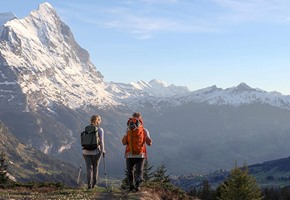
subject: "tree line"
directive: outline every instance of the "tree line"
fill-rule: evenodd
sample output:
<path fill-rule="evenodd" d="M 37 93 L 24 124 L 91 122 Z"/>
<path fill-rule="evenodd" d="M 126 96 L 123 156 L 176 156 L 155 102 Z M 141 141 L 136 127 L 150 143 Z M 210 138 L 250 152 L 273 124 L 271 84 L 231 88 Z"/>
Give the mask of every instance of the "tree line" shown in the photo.
<path fill-rule="evenodd" d="M 244 167 L 240 168 L 236 165 L 231 171 L 229 177 L 220 184 L 216 189 L 212 189 L 207 179 L 203 181 L 202 187 L 198 188 L 192 188 L 188 193 L 188 195 L 199 198 L 201 200 L 290 200 L 290 186 L 280 187 L 270 187 L 260 188 L 254 177 L 250 175 L 248 169 L 246 165 Z"/>

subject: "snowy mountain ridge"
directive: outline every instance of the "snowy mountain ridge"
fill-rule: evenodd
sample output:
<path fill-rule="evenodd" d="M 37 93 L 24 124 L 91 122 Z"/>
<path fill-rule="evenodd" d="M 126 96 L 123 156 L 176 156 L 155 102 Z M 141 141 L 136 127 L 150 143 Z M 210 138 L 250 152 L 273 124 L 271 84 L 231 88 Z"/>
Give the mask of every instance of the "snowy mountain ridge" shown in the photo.
<path fill-rule="evenodd" d="M 240 83 L 238 86 L 225 89 L 219 88 L 215 85 L 213 86 L 198 90 L 189 92 L 185 94 L 177 95 L 169 97 L 158 98 L 156 97 L 150 97 L 146 99 L 140 98 L 135 102 L 129 102 L 133 107 L 133 105 L 149 103 L 157 109 L 161 107 L 177 106 L 179 105 L 191 103 L 206 103 L 212 105 L 228 105 L 236 107 L 242 105 L 257 103 L 267 104 L 284 109 L 290 110 L 290 96 L 286 95 L 276 92 L 267 92 L 263 90 L 257 88 L 257 89 L 252 88 L 244 83 Z"/>
<path fill-rule="evenodd" d="M 278 107 L 290 109 L 290 96 L 285 96 L 279 93 L 271 93 L 258 89 L 251 88 L 251 87 L 244 83 L 240 83 L 238 86 L 230 88 L 224 89 L 218 88 L 214 86 L 193 92 L 192 92 L 184 98 L 186 102 L 194 101 L 195 102 L 205 102 L 210 104 L 225 105 L 239 106 L 245 104 L 258 103 L 267 104 Z"/>
<path fill-rule="evenodd" d="M 148 97 L 152 96 L 157 97 L 168 97 L 176 95 L 180 95 L 188 93 L 190 91 L 187 87 L 183 86 L 168 85 L 166 82 L 154 79 L 148 82 L 144 81 L 133 82 L 129 84 L 121 83 L 117 83 L 111 82 L 107 84 L 107 91 L 113 94 L 116 98 L 120 99 L 124 99 L 140 97 Z"/>

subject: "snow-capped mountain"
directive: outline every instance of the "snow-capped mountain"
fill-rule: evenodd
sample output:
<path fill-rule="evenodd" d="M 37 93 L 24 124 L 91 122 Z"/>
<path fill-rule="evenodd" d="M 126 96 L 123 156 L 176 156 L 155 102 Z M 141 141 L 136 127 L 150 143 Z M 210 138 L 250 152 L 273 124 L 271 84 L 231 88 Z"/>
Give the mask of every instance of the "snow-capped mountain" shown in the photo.
<path fill-rule="evenodd" d="M 143 81 L 133 82 L 129 84 L 121 83 L 117 83 L 111 82 L 107 84 L 107 86 L 106 90 L 111 93 L 116 97 L 119 99 L 129 99 L 137 97 L 147 97 L 151 96 L 158 97 L 168 97 L 176 95 L 180 95 L 188 93 L 190 91 L 187 87 L 183 86 L 168 85 L 166 82 L 154 79 L 149 82 Z"/>
<path fill-rule="evenodd" d="M 53 7 L 47 3 L 39 4 L 38 10 L 31 11 L 30 15 L 22 19 L 14 19 L 6 22 L 2 28 L 0 37 L 1 41 L 1 46 L 0 67 L 5 70 L 1 70 L 0 83 L 7 86 L 7 90 L 1 91 L 6 93 L 9 101 L 13 101 L 13 99 L 17 99 L 17 94 L 13 91 L 9 90 L 9 86 L 17 85 L 26 96 L 27 100 L 27 106 L 24 110 L 28 110 L 40 106 L 50 107 L 55 103 L 62 104 L 72 108 L 76 108 L 82 105 L 87 104 L 102 106 L 117 105 L 117 103 L 112 99 L 111 94 L 105 91 L 105 86 L 102 75 L 90 61 L 88 52 L 80 47 L 76 42 L 68 26 L 61 21 Z"/>
<path fill-rule="evenodd" d="M 148 96 L 163 97 L 168 97 L 176 95 L 180 95 L 188 93 L 190 91 L 187 87 L 183 86 L 176 86 L 172 84 L 170 85 L 169 86 L 166 82 L 154 79 L 149 82 L 139 81 L 135 83 L 131 83 L 134 87 L 140 90 L 147 92 L 150 95 Z"/>
<path fill-rule="evenodd" d="M 15 90 L 20 89 L 25 96 L 27 103 L 23 110 L 35 109 L 39 106 L 50 108 L 56 103 L 64 105 L 73 108 L 78 108 L 85 105 L 92 105 L 102 107 L 119 105 L 121 99 L 139 96 L 158 96 L 162 97 L 185 93 L 189 91 L 186 87 L 180 87 L 172 85 L 168 85 L 162 81 L 153 80 L 148 83 L 142 81 L 135 83 L 128 84 L 114 83 L 105 83 L 101 74 L 90 61 L 88 52 L 80 47 L 75 40 L 68 26 L 61 21 L 53 7 L 48 3 L 39 4 L 38 10 L 32 11 L 31 14 L 23 19 L 18 19 L 11 13 L 1 15 L 1 21 L 3 25 L 0 36 L 2 44 L 0 48 L 1 52 L 0 65 L 8 71 L 1 70 L 2 75 L 0 78 L 1 84 L 8 86 L 2 92 L 6 92 L 5 101 L 19 100 L 19 93 Z M 13 77 L 8 73 L 17 75 Z"/>
<path fill-rule="evenodd" d="M 141 104 L 150 103 L 154 107 L 159 109 L 160 106 L 176 106 L 191 103 L 207 103 L 211 105 L 228 105 L 237 107 L 237 106 L 256 103 L 267 104 L 285 109 L 290 109 L 290 96 L 284 95 L 280 93 L 276 92 L 267 92 L 263 90 L 256 88 L 257 89 L 252 88 L 245 83 L 240 83 L 238 86 L 225 89 L 219 88 L 215 85 L 210 87 L 194 91 L 188 92 L 173 96 L 160 98 L 155 97 L 145 98 L 139 98 L 137 102 L 131 102 L 136 105 Z"/>
<path fill-rule="evenodd" d="M 268 104 L 277 107 L 290 109 L 290 96 L 286 96 L 276 92 L 271 93 L 258 89 L 251 88 L 251 87 L 244 83 L 242 83 L 235 87 L 224 89 L 218 88 L 214 86 L 196 91 L 192 92 L 185 96 L 176 99 L 183 99 L 184 102 L 205 102 L 210 104 L 225 105 L 239 106 L 240 105 L 256 103 Z"/>

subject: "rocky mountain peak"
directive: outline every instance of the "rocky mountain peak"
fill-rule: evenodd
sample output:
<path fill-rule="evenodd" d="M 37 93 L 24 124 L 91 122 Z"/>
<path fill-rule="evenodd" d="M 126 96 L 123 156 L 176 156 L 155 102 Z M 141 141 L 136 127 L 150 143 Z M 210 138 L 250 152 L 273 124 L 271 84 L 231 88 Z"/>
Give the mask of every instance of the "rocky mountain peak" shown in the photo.
<path fill-rule="evenodd" d="M 159 80 L 155 79 L 152 79 L 149 83 L 150 85 L 155 86 L 164 87 L 168 87 L 168 84 L 164 81 Z"/>
<path fill-rule="evenodd" d="M 250 86 L 243 82 L 241 83 L 237 86 L 234 88 L 240 91 L 254 90 L 254 89 L 250 87 Z"/>
<path fill-rule="evenodd" d="M 54 7 L 53 9 L 52 5 L 47 2 L 45 2 L 40 4 L 39 5 L 38 10 L 44 14 L 48 14 L 52 12 L 53 13 L 55 14 L 56 13 Z"/>
<path fill-rule="evenodd" d="M 0 82 L 13 83 L 20 91 L 10 97 L 15 100 L 17 96 L 25 94 L 26 101 L 21 105 L 27 105 L 25 110 L 34 109 L 40 105 L 45 107 L 51 106 L 55 103 L 62 104 L 74 108 L 87 104 L 97 105 L 101 106 L 115 104 L 111 97 L 104 89 L 104 84 L 102 75 L 91 62 L 89 58 L 89 53 L 78 45 L 70 29 L 65 23 L 61 21 L 53 7 L 48 3 L 39 4 L 38 10 L 31 11 L 30 15 L 22 19 L 9 20 L 2 28 L 0 39 L 1 45 L 0 66 L 3 79 Z M 14 87 L 13 93 L 17 90 Z"/>
<path fill-rule="evenodd" d="M 33 15 L 37 16 L 43 20 L 41 21 L 49 21 L 51 17 L 55 17 L 58 18 L 56 11 L 52 6 L 52 5 L 47 2 L 45 2 L 40 4 L 39 3 L 38 9 L 31 12 L 31 15 Z"/>

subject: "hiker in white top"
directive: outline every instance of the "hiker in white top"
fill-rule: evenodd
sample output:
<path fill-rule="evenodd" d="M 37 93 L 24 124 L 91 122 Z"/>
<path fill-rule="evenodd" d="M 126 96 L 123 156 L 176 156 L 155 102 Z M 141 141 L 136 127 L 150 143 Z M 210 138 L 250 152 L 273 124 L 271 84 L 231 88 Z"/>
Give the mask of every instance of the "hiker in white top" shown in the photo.
<path fill-rule="evenodd" d="M 98 144 L 99 144 L 97 148 L 93 150 L 88 150 L 83 148 L 82 152 L 86 165 L 86 169 L 87 179 L 88 189 L 95 188 L 93 187 L 97 184 L 98 176 L 98 171 L 101 155 L 105 156 L 104 135 L 104 129 L 100 127 L 101 121 L 101 117 L 98 115 L 93 115 L 90 120 L 91 124 L 85 128 L 85 131 L 89 133 L 95 132 L 96 134 L 97 140 L 99 140 Z"/>

